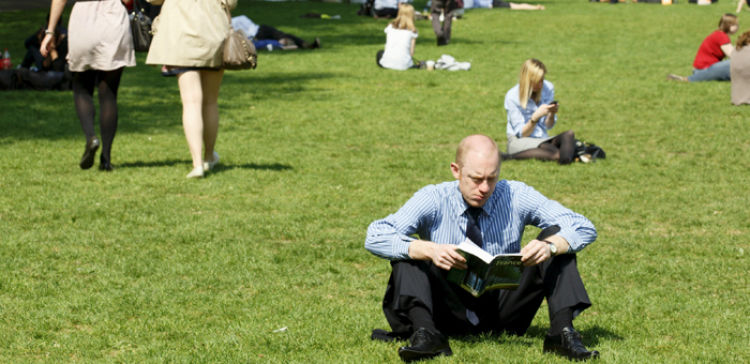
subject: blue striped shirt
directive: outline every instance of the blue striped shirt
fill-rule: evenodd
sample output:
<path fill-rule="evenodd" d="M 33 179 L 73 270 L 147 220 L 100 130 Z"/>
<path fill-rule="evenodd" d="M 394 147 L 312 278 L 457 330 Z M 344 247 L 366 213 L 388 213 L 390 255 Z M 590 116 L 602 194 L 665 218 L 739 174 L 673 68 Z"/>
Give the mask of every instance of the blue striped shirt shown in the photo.
<path fill-rule="evenodd" d="M 522 235 L 526 225 L 534 225 L 542 229 L 557 224 L 561 229 L 558 234 L 567 240 L 571 247 L 570 252 L 577 252 L 595 240 L 597 235 L 594 226 L 587 218 L 568 209 L 557 202 L 547 198 L 531 187 L 521 182 L 502 180 L 497 183 L 493 193 L 482 208 L 479 220 L 485 250 L 493 255 L 505 253 L 516 253 L 520 251 Z M 468 220 L 468 206 L 465 202 L 458 187 L 458 180 L 434 185 L 428 185 L 417 192 L 397 212 L 370 224 L 364 247 L 375 255 L 391 260 L 410 259 L 408 252 L 410 242 L 416 239 L 415 234 L 421 239 L 437 243 L 459 245 L 466 237 L 466 228 Z"/>
<path fill-rule="evenodd" d="M 504 105 L 507 115 L 507 121 L 506 132 L 508 139 L 512 136 L 522 138 L 522 128 L 531 118 L 533 114 L 539 107 L 534 100 L 530 98 L 527 102 L 527 106 L 525 109 L 521 107 L 519 90 L 520 86 L 518 84 L 508 91 L 505 98 Z M 555 113 L 554 124 L 548 128 L 546 124 L 546 116 L 541 117 L 529 136 L 535 138 L 547 138 L 549 135 L 547 131 L 556 125 L 557 117 Z M 554 101 L 554 85 L 550 82 L 544 79 L 541 93 L 540 104 L 548 104 Z"/>

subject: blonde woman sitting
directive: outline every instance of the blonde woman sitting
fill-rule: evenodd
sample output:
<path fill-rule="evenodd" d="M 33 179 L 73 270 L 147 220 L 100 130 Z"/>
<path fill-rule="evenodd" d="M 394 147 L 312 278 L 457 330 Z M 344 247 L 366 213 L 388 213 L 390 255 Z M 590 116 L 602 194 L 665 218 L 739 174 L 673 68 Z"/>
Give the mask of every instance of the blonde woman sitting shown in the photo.
<path fill-rule="evenodd" d="M 529 59 L 523 63 L 520 74 L 519 83 L 507 92 L 504 105 L 507 113 L 507 125 L 506 132 L 508 140 L 508 155 L 503 155 L 501 159 L 537 159 L 549 161 L 556 161 L 560 164 L 568 164 L 574 161 L 575 145 L 575 136 L 573 131 L 568 130 L 554 137 L 549 137 L 548 130 L 555 127 L 559 105 L 554 99 L 554 87 L 552 83 L 545 80 L 546 68 L 542 62 L 536 59 Z"/>
<path fill-rule="evenodd" d="M 417 30 L 414 24 L 415 13 L 412 5 L 400 3 L 397 17 L 387 25 L 384 31 L 386 34 L 386 40 L 385 49 L 378 52 L 376 58 L 378 65 L 384 68 L 396 70 L 406 70 L 410 68 L 420 68 L 423 63 L 413 61 L 414 50 L 416 41 L 418 35 Z"/>

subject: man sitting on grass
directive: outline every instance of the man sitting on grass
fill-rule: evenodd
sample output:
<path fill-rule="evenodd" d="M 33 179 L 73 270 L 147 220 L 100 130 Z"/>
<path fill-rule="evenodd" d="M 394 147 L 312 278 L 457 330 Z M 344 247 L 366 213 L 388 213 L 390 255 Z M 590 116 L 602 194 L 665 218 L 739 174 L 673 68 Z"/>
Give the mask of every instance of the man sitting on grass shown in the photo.
<path fill-rule="evenodd" d="M 410 345 L 399 348 L 399 355 L 405 362 L 452 354 L 446 335 L 491 332 L 524 335 L 543 300 L 547 298 L 551 325 L 544 342 L 544 351 L 557 353 L 571 359 L 582 360 L 599 357 L 598 351 L 587 351 L 572 324 L 573 318 L 591 305 L 576 265 L 576 253 L 596 239 L 596 230 L 588 219 L 547 198 L 522 182 L 499 180 L 500 162 L 497 146 L 491 138 L 483 135 L 471 135 L 460 142 L 451 170 L 457 181 L 427 186 L 420 190 L 396 213 L 372 223 L 368 229 L 364 247 L 375 255 L 391 260 L 392 270 L 382 307 L 393 332 L 374 330 L 371 337 L 375 340 L 389 341 L 409 338 Z M 494 290 L 475 298 L 457 285 L 446 280 L 446 274 L 451 268 L 466 269 L 465 260 L 455 247 L 468 237 L 491 255 L 520 252 L 525 266 L 517 290 Z M 533 239 L 521 250 L 521 239 L 526 224 L 546 229 L 556 225 L 558 232 L 542 240 Z"/>

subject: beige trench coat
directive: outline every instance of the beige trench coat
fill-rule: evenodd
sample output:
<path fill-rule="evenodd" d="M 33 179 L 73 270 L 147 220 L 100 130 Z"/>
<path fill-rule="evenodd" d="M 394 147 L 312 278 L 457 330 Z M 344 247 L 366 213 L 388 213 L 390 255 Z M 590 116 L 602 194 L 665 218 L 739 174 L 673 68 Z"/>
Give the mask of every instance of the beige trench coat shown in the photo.
<path fill-rule="evenodd" d="M 160 14 L 154 21 L 152 27 L 154 34 L 146 60 L 146 64 L 188 67 L 200 67 L 219 68 L 222 64 L 222 55 L 223 45 L 231 26 L 223 6 L 228 6 L 231 11 L 236 5 L 238 0 L 146 0 L 152 4 L 159 5 L 163 4 Z"/>

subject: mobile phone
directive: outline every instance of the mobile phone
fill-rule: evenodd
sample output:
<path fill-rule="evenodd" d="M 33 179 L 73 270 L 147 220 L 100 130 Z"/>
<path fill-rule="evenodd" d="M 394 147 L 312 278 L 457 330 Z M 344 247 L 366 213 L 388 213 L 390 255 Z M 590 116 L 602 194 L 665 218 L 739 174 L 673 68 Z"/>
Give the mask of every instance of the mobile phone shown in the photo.
<path fill-rule="evenodd" d="M 550 104 L 550 105 L 554 105 L 558 104 L 558 101 L 557 100 L 553 100 Z"/>

